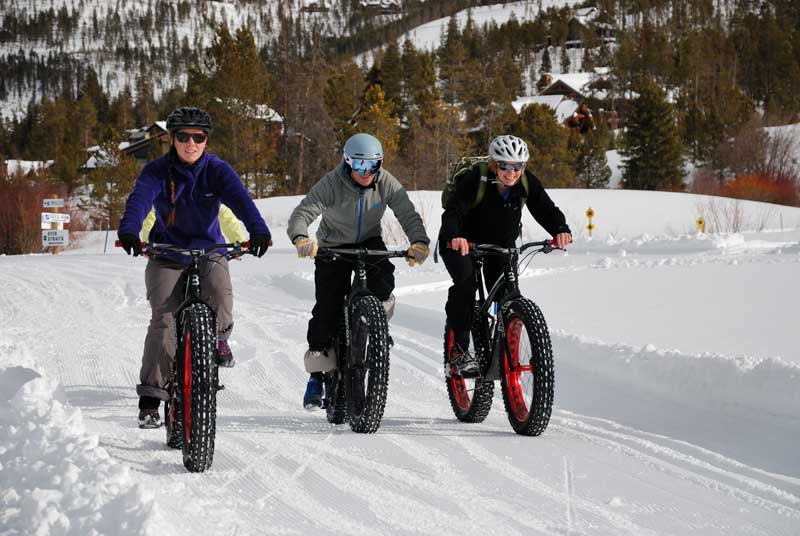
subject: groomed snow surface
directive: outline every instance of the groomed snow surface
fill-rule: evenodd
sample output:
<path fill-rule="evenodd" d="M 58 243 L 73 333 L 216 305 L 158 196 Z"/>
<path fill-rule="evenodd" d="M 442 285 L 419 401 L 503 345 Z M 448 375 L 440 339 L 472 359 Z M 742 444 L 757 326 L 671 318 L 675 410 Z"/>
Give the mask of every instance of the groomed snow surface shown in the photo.
<path fill-rule="evenodd" d="M 166 448 L 164 430 L 138 430 L 136 384 L 149 311 L 144 292 L 144 262 L 112 249 L 104 256 L 104 233 L 88 234 L 76 248 L 59 255 L 0 256 L 0 533 L 4 535 L 325 534 L 800 535 L 800 357 L 797 347 L 800 259 L 800 209 L 676 194 L 617 191 L 553 190 L 551 195 L 567 215 L 577 239 L 569 251 L 536 256 L 520 276 L 523 292 L 541 306 L 551 329 L 556 365 L 555 407 L 549 428 L 537 438 L 517 436 L 508 425 L 498 387 L 491 414 L 483 424 L 463 424 L 452 417 L 442 369 L 443 309 L 450 278 L 432 259 L 419 268 L 397 262 L 397 312 L 390 325 L 393 339 L 388 403 L 381 428 L 375 435 L 355 435 L 347 425 L 329 426 L 322 412 L 308 413 L 300 406 L 306 378 L 302 363 L 306 326 L 313 303 L 313 262 L 297 258 L 285 234 L 285 222 L 298 197 L 264 199 L 257 203 L 273 231 L 276 244 L 264 258 L 232 263 L 236 323 L 232 345 L 238 364 L 221 372 L 226 389 L 220 393 L 214 466 L 204 474 L 187 474 L 178 451 Z M 437 192 L 411 193 L 433 237 L 440 217 Z M 713 202 L 717 232 L 697 234 L 694 222 L 704 208 L 709 228 Z M 544 239 L 545 233 L 526 217 L 525 239 Z M 595 211 L 595 234 L 588 238 L 584 213 L 590 205 Z M 742 225 L 736 233 L 724 228 L 726 212 Z M 386 236 L 403 236 L 387 217 Z"/>

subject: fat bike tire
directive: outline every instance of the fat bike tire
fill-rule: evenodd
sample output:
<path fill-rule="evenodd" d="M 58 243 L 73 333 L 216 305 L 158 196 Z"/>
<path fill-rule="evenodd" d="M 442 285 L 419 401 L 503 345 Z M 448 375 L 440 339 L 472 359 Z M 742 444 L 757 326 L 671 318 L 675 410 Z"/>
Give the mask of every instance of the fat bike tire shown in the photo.
<path fill-rule="evenodd" d="M 454 344 L 454 331 L 445 325 L 444 344 L 444 356 L 445 378 L 449 400 L 454 414 L 458 420 L 468 423 L 482 423 L 491 411 L 494 391 L 494 381 L 478 378 L 462 378 L 450 364 L 450 354 Z M 486 340 L 481 329 L 478 306 L 476 304 L 473 308 L 473 325 L 471 331 L 471 344 L 469 349 L 481 362 L 481 370 L 485 369 L 485 360 L 489 354 Z"/>
<path fill-rule="evenodd" d="M 346 386 L 344 379 L 346 375 L 347 366 L 347 348 L 346 333 L 344 320 L 342 317 L 335 343 L 337 362 L 337 369 L 324 374 L 325 403 L 326 415 L 327 421 L 332 424 L 343 424 L 348 417 Z"/>
<path fill-rule="evenodd" d="M 551 415 L 554 396 L 554 362 L 551 341 L 545 320 L 538 306 L 526 298 L 521 298 L 513 301 L 506 309 L 503 314 L 508 351 L 504 350 L 500 373 L 504 403 L 509 422 L 517 434 L 529 436 L 539 436 L 547 428 Z"/>
<path fill-rule="evenodd" d="M 345 372 L 347 385 L 347 402 L 350 426 L 353 431 L 359 433 L 375 433 L 380 426 L 387 398 L 389 370 L 388 324 L 383 306 L 374 295 L 356 297 L 350 307 L 350 353 L 349 366 Z"/>
<path fill-rule="evenodd" d="M 218 387 L 218 369 L 215 358 L 217 339 L 215 318 L 211 309 L 205 304 L 195 303 L 186 308 L 182 314 L 182 329 L 177 367 L 176 421 L 179 427 L 184 466 L 191 472 L 202 472 L 211 467 L 214 455 L 216 420 L 216 395 Z"/>

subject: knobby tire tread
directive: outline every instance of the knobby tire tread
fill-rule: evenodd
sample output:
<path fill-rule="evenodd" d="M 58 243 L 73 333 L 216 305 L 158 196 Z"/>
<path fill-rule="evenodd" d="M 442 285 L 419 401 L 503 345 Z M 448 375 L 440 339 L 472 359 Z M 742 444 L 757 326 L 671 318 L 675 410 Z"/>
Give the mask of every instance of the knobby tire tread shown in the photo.
<path fill-rule="evenodd" d="M 466 387 L 461 379 L 456 377 L 446 377 L 445 381 L 452 410 L 458 420 L 468 423 L 479 423 L 484 421 L 490 412 L 492 406 L 494 391 L 494 382 L 490 380 L 474 379 L 474 387 L 469 402 L 468 408 L 464 409 L 458 401 L 456 390 Z M 471 337 L 472 335 L 473 350 L 481 361 L 481 369 L 484 370 L 485 360 L 490 358 L 489 349 L 482 330 L 478 306 L 476 303 L 473 307 Z M 446 370 L 450 370 L 449 359 L 449 330 L 445 326 L 444 343 L 444 365 Z"/>
<path fill-rule="evenodd" d="M 189 330 L 191 345 L 191 421 L 189 433 L 189 441 L 182 440 L 183 464 L 191 472 L 202 472 L 211 467 L 214 455 L 216 422 L 216 397 L 218 382 L 218 369 L 215 357 L 217 342 L 215 319 L 212 310 L 204 303 L 193 303 L 183 313 L 184 330 Z M 184 384 L 183 367 L 180 363 L 178 369 L 178 421 L 182 433 L 186 422 L 184 411 L 182 388 Z M 183 338 L 179 359 L 183 359 L 185 338 Z M 186 438 L 185 432 L 181 437 Z"/>
<path fill-rule="evenodd" d="M 339 325 L 337 336 L 334 342 L 337 355 L 337 370 L 325 373 L 326 418 L 330 424 L 342 424 L 348 419 L 348 412 L 346 390 L 344 378 L 346 367 L 346 358 L 347 346 L 345 324 L 345 320 L 341 317 Z"/>
<path fill-rule="evenodd" d="M 527 419 L 521 420 L 515 418 L 506 375 L 501 369 L 501 381 L 504 403 L 509 422 L 516 433 L 528 436 L 538 436 L 547 428 L 551 416 L 554 397 L 554 361 L 550 336 L 543 314 L 537 305 L 527 298 L 518 298 L 511 303 L 504 314 L 504 325 L 508 326 L 514 316 L 519 317 L 529 338 L 533 355 L 533 393 Z M 504 358 L 500 365 L 502 369 L 506 358 L 505 351 L 503 351 Z"/>
<path fill-rule="evenodd" d="M 351 306 L 351 344 L 354 344 L 353 328 L 359 320 L 360 315 L 364 315 L 367 320 L 369 343 L 364 357 L 365 365 L 368 370 L 368 376 L 363 397 L 363 407 L 360 412 L 353 402 L 353 391 L 348 392 L 348 410 L 351 429 L 358 433 L 375 433 L 380 426 L 384 411 L 387 397 L 389 372 L 388 324 L 383 306 L 376 297 L 371 295 L 356 298 Z M 356 373 L 352 368 L 348 373 L 350 377 L 349 390 L 353 384 L 352 379 Z"/>

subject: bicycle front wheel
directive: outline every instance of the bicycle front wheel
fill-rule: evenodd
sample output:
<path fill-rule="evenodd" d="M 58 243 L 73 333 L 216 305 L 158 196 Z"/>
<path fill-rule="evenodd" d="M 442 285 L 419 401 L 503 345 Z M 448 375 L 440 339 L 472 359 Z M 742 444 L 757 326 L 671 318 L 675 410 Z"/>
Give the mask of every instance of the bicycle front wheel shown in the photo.
<path fill-rule="evenodd" d="M 516 433 L 529 436 L 538 436 L 547 428 L 551 416 L 554 393 L 554 364 L 551 343 L 545 320 L 538 306 L 528 299 L 521 298 L 514 301 L 504 314 L 505 334 L 508 347 L 501 365 L 501 380 L 505 407 L 510 424 Z"/>
<path fill-rule="evenodd" d="M 351 305 L 350 316 L 351 333 L 349 365 L 346 372 L 349 416 L 351 429 L 359 433 L 374 433 L 380 426 L 387 397 L 389 368 L 388 324 L 383 306 L 375 296 L 363 296 L 355 299 Z"/>
<path fill-rule="evenodd" d="M 181 333 L 181 345 L 177 359 L 177 420 L 180 425 L 184 466 L 191 472 L 202 472 L 212 466 L 214 451 L 216 420 L 216 395 L 218 384 L 218 372 L 215 356 L 217 341 L 216 325 L 213 313 L 207 305 L 202 303 L 193 303 L 182 312 Z"/>

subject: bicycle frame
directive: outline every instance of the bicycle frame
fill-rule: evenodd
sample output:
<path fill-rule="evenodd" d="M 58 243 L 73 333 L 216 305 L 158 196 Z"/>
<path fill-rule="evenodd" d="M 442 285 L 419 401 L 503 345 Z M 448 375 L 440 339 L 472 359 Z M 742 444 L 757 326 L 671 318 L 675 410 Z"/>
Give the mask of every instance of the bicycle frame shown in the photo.
<path fill-rule="evenodd" d="M 344 323 L 344 334 L 345 344 L 348 349 L 348 354 L 351 354 L 351 339 L 350 316 L 351 304 L 356 297 L 373 294 L 367 287 L 367 259 L 370 257 L 395 258 L 408 256 L 407 250 L 373 250 L 365 248 L 319 248 L 317 257 L 330 257 L 331 261 L 341 260 L 352 263 L 354 267 L 354 271 L 351 288 L 347 298 L 344 302 L 342 312 Z M 351 356 L 337 356 L 337 360 L 341 358 L 347 359 L 348 363 L 359 365 L 363 363 L 352 363 Z"/>
<path fill-rule="evenodd" d="M 483 367 L 481 376 L 487 380 L 500 380 L 500 360 L 504 354 L 510 354 L 504 322 L 504 313 L 513 300 L 521 296 L 518 279 L 518 265 L 519 255 L 526 250 L 538 246 L 542 252 L 547 253 L 555 249 L 551 241 L 525 243 L 521 247 L 503 248 L 498 246 L 469 244 L 474 265 L 473 276 L 478 290 L 479 316 L 484 339 L 488 342 L 482 361 Z M 483 275 L 483 257 L 492 255 L 504 257 L 503 272 L 488 292 L 484 292 Z M 489 309 L 497 302 L 497 314 L 492 316 Z"/>
<path fill-rule="evenodd" d="M 182 272 L 181 278 L 185 279 L 184 284 L 184 300 L 173 314 L 177 328 L 180 324 L 180 314 L 193 303 L 202 303 L 210 307 L 213 317 L 216 323 L 216 315 L 212 307 L 201 298 L 200 260 L 207 257 L 223 248 L 232 250 L 220 256 L 229 260 L 242 256 L 248 252 L 249 242 L 236 242 L 234 243 L 216 244 L 203 248 L 181 248 L 171 244 L 147 244 L 143 250 L 143 254 L 149 258 L 156 258 L 165 256 L 171 253 L 175 253 L 190 257 L 190 262 Z"/>
<path fill-rule="evenodd" d="M 385 405 L 388 382 L 389 358 L 389 342 L 388 327 L 382 305 L 367 286 L 367 261 L 368 257 L 386 258 L 407 256 L 407 250 L 398 251 L 334 248 L 320 248 L 318 255 L 333 261 L 343 260 L 354 265 L 354 272 L 350 291 L 342 305 L 342 312 L 335 340 L 337 369 L 325 373 L 325 397 L 324 401 L 328 422 L 341 425 L 348 418 L 352 430 L 359 433 L 374 433 L 380 425 Z M 355 313 L 363 316 L 353 317 Z"/>

